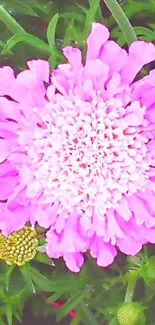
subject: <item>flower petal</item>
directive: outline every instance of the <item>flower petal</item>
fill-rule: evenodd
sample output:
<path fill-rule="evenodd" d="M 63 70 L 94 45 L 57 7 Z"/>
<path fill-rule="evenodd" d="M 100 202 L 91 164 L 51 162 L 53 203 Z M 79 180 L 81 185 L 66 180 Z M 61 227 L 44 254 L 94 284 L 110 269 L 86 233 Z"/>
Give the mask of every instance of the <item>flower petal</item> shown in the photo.
<path fill-rule="evenodd" d="M 130 84 L 134 79 L 143 66 L 155 60 L 155 47 L 153 44 L 142 41 L 137 41 L 133 43 L 132 43 L 129 49 L 129 54 L 128 61 L 124 68 L 120 71 L 121 75 L 122 81 L 128 84 Z"/>
<path fill-rule="evenodd" d="M 109 36 L 109 32 L 107 28 L 101 24 L 97 23 L 93 23 L 91 32 L 87 39 L 87 51 L 86 62 L 90 60 L 93 60 L 99 58 L 101 49 L 103 44 L 108 40 Z"/>

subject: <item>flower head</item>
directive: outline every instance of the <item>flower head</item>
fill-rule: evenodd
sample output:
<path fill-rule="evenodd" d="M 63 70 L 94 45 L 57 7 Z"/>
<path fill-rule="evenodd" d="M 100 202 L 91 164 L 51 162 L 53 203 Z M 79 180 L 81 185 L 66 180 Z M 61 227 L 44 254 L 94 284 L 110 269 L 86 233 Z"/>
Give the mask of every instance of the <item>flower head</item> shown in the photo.
<path fill-rule="evenodd" d="M 49 64 L 44 60 L 28 61 L 28 70 L 22 72 L 15 78 L 12 68 L 6 67 L 0 69 L 0 76 L 2 83 L 0 89 L 0 209 L 0 228 L 5 235 L 22 228 L 27 222 L 36 223 L 45 228 L 50 228 L 47 233 L 47 254 L 53 258 L 63 257 L 69 269 L 78 272 L 83 262 L 82 253 L 89 250 L 92 256 L 97 259 L 97 265 L 104 266 L 110 265 L 117 253 L 116 247 L 127 254 L 132 255 L 136 254 L 145 242 L 155 243 L 155 208 L 154 204 L 155 192 L 155 151 L 154 147 L 155 125 L 155 70 L 152 70 L 148 76 L 134 82 L 135 77 L 144 65 L 155 60 L 155 48 L 153 44 L 140 41 L 134 42 L 130 47 L 128 53 L 113 41 L 108 41 L 109 33 L 106 27 L 98 23 L 94 23 L 87 41 L 87 52 L 85 64 L 83 66 L 80 49 L 69 47 L 64 48 L 64 54 L 68 60 L 68 64 L 61 64 L 53 71 L 49 81 Z M 43 82 L 49 83 L 47 91 Z"/>

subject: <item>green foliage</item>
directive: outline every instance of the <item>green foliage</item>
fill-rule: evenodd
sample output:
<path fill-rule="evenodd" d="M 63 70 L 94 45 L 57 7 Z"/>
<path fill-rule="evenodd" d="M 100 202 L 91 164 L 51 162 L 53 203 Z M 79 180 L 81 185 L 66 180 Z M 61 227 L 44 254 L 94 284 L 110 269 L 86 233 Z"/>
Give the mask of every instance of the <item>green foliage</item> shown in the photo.
<path fill-rule="evenodd" d="M 25 31 L 17 22 L 4 8 L 0 5 L 0 21 L 2 21 L 11 32 L 11 33 L 15 34 L 16 33 L 25 33 Z"/>
<path fill-rule="evenodd" d="M 130 44 L 136 40 L 137 38 L 133 28 L 124 12 L 123 12 L 122 8 L 121 8 L 116 0 L 104 0 L 107 6 L 111 12 L 113 16 L 119 25 L 124 36 L 128 44 Z"/>
<path fill-rule="evenodd" d="M 73 308 L 78 315 L 70 321 L 70 325 L 76 325 L 80 324 L 91 325 L 102 324 L 106 321 L 108 325 L 118 325 L 117 310 L 131 296 L 134 302 L 139 302 L 141 306 L 145 307 L 146 325 L 153 325 L 155 321 L 154 309 L 155 299 L 155 250 L 151 247 L 146 248 L 135 257 L 126 258 L 123 254 L 119 254 L 114 264 L 106 269 L 99 268 L 88 254 L 84 266 L 79 274 L 73 274 L 67 271 L 62 261 L 53 261 L 43 254 L 39 252 L 32 262 L 20 268 L 0 264 L 0 324 L 11 325 L 15 323 L 15 319 L 21 322 L 23 309 L 28 299 L 32 304 L 32 308 L 36 316 L 56 314 L 57 320 L 63 319 Z M 86 38 L 90 30 L 93 21 L 98 21 L 104 23 L 110 28 L 112 37 L 122 46 L 132 42 L 136 38 L 148 41 L 155 41 L 155 23 L 154 19 L 155 9 L 155 2 L 151 0 L 124 0 L 120 1 L 106 0 L 102 3 L 98 0 L 67 1 L 57 0 L 52 1 L 46 0 L 2 0 L 0 7 L 0 61 L 1 65 L 8 63 L 18 70 L 24 69 L 27 60 L 33 58 L 43 58 L 49 60 L 52 70 L 58 64 L 65 61 L 62 52 L 62 47 L 69 45 L 81 47 L 84 55 L 86 48 Z M 63 307 L 59 310 L 50 304 L 57 300 L 61 300 Z M 44 293 L 40 296 L 36 295 L 39 290 Z M 45 304 L 46 294 L 49 298 Z"/>

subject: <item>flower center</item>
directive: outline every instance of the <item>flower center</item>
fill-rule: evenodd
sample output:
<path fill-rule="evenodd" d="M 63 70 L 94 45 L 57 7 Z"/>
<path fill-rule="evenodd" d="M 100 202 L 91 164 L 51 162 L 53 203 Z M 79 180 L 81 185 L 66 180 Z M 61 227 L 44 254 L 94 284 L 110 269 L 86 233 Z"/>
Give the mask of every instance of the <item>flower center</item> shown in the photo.
<path fill-rule="evenodd" d="M 59 105 L 55 104 L 49 103 L 46 108 L 41 114 L 43 125 L 37 128 L 33 134 L 33 143 L 27 149 L 27 153 L 31 160 L 34 176 L 39 188 L 43 191 L 45 202 L 52 202 L 59 201 L 67 209 L 71 211 L 76 207 L 82 211 L 91 206 L 102 217 L 108 208 L 115 207 L 125 193 L 128 197 L 138 190 L 143 190 L 147 177 L 147 170 L 150 168 L 146 158 L 146 139 L 141 132 L 141 128 L 146 122 L 144 118 L 145 109 L 136 102 L 124 108 L 120 100 L 114 99 L 106 103 L 100 99 L 93 103 L 78 101 L 71 101 L 63 99 Z M 137 124 L 137 111 L 140 112 L 139 121 Z M 28 192 L 31 185 L 28 185 Z"/>
<path fill-rule="evenodd" d="M 38 245 L 38 242 L 37 235 L 36 231 L 32 230 L 28 227 L 25 226 L 24 228 L 16 232 L 14 232 L 7 237 L 5 237 L 1 232 L 0 235 L 0 259 L 1 259 L 5 260 L 7 264 L 12 265 L 17 264 L 15 265 L 21 266 L 28 262 L 34 258 L 37 252 L 36 249 Z"/>

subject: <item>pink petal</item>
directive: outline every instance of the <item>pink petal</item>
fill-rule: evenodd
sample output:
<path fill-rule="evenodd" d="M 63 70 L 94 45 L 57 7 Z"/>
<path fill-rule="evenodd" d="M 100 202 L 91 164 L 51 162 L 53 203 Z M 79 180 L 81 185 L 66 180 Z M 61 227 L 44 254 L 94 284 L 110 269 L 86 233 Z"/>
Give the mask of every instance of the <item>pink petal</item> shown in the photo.
<path fill-rule="evenodd" d="M 122 81 L 128 84 L 130 84 L 134 79 L 138 73 L 142 68 L 144 65 L 149 63 L 155 60 L 155 47 L 152 43 L 148 43 L 143 41 L 137 41 L 133 43 L 132 44 L 129 49 L 129 54 L 128 61 L 126 65 L 121 71 L 121 75 Z"/>
<path fill-rule="evenodd" d="M 0 97 L 0 115 L 5 118 L 9 118 L 15 121 L 19 121 L 21 117 L 21 112 L 19 106 L 20 105 L 3 97 Z M 15 123 L 13 121 L 10 125 L 10 127 L 13 123 L 15 124 L 14 128 L 15 127 L 19 126 Z"/>
<path fill-rule="evenodd" d="M 66 223 L 66 217 L 68 217 L 68 213 L 64 208 L 64 211 L 63 209 L 57 217 L 57 220 L 55 226 L 56 231 L 58 234 L 62 232 L 62 231 L 65 227 Z"/>
<path fill-rule="evenodd" d="M 13 192 L 14 188 L 18 185 L 19 181 L 18 177 L 14 176 L 10 176 L 8 177 L 1 177 L 0 180 L 0 200 L 4 200 L 8 199 L 8 198 Z"/>
<path fill-rule="evenodd" d="M 104 243 L 104 242 L 102 237 L 96 237 L 98 236 L 94 237 L 90 246 L 90 253 L 93 258 L 97 258 L 97 264 L 100 266 L 105 267 L 109 265 L 113 262 L 114 258 L 117 254 L 117 252 L 115 248 L 110 244 Z"/>
<path fill-rule="evenodd" d="M 104 43 L 108 40 L 109 36 L 109 32 L 107 28 L 101 24 L 97 23 L 93 23 L 92 25 L 92 29 L 90 35 L 88 36 L 87 43 L 87 52 L 86 61 L 87 63 L 90 59 L 91 60 L 99 58 L 100 55 L 100 51 Z"/>
<path fill-rule="evenodd" d="M 12 97 L 13 93 L 13 89 L 15 81 L 14 73 L 13 69 L 7 66 L 6 67 L 0 68 L 0 80 L 2 80 L 2 81 L 0 85 L 0 96 L 8 95 Z"/>
<path fill-rule="evenodd" d="M 64 54 L 71 66 L 75 73 L 80 71 L 78 71 L 82 66 L 81 62 L 82 58 L 81 55 L 81 51 L 79 49 L 71 47 L 72 46 L 68 46 L 64 48 L 63 51 Z"/>
<path fill-rule="evenodd" d="M 123 238 L 124 238 L 125 235 L 120 226 L 115 215 L 114 214 L 114 210 L 110 209 L 108 209 L 106 214 L 107 222 L 107 226 L 106 233 L 104 237 L 104 241 L 107 242 L 111 241 L 111 244 L 114 245 L 116 244 L 116 237 Z"/>
<path fill-rule="evenodd" d="M 39 193 L 42 188 L 40 182 L 38 180 L 34 180 L 29 184 L 28 185 L 26 191 L 26 193 L 29 198 L 33 198 L 37 195 L 39 194 Z"/>
<path fill-rule="evenodd" d="M 16 147 L 16 140 L 14 139 L 7 139 L 9 140 L 0 139 L 0 163 L 4 161 L 6 158 L 7 160 L 7 158 L 12 150 L 12 148 Z"/>
<path fill-rule="evenodd" d="M 2 232 L 5 236 L 8 236 L 11 232 L 16 231 L 24 227 L 24 226 L 30 219 L 30 209 L 26 207 L 26 208 L 19 205 L 18 206 L 14 211 L 10 211 L 3 205 L 5 204 L 0 204 L 0 216 L 1 214 L 0 221 L 0 228 Z"/>
<path fill-rule="evenodd" d="M 64 261 L 65 261 L 66 265 L 72 272 L 77 272 L 75 273 L 79 272 L 82 265 L 84 261 L 84 257 L 79 253 L 65 253 L 63 257 Z"/>
<path fill-rule="evenodd" d="M 102 63 L 99 59 L 95 59 L 97 60 L 89 61 L 88 62 L 86 65 L 82 75 L 82 78 L 84 78 L 84 80 L 88 80 L 91 78 L 93 82 L 94 86 L 95 89 L 98 90 L 103 91 L 105 90 L 104 86 L 106 81 L 107 81 L 109 72 L 109 68 L 106 64 Z"/>
<path fill-rule="evenodd" d="M 131 218 L 132 214 L 130 208 L 129 210 L 128 200 L 124 197 L 123 197 L 115 209 L 122 218 L 126 221 L 127 221 Z"/>
<path fill-rule="evenodd" d="M 115 248 L 109 244 L 102 244 L 104 245 L 100 247 L 99 250 L 97 258 L 97 264 L 102 267 L 106 267 L 113 263 L 114 259 L 117 254 L 117 252 Z"/>
<path fill-rule="evenodd" d="M 142 249 L 142 244 L 138 242 L 136 242 L 136 240 L 132 238 L 126 237 L 125 239 L 119 238 L 117 240 L 117 245 L 122 252 L 128 255 L 134 256 L 135 255 Z"/>
<path fill-rule="evenodd" d="M 110 67 L 111 73 L 115 72 L 119 72 L 126 64 L 128 59 L 127 52 L 119 46 L 116 42 L 112 41 L 107 41 L 102 48 L 100 54 L 100 59 L 106 64 Z"/>
<path fill-rule="evenodd" d="M 51 206 L 52 207 L 47 207 L 45 210 L 39 209 L 38 210 L 36 218 L 36 220 L 41 227 L 48 228 L 51 226 L 54 226 L 57 219 L 57 212 L 59 207 L 59 203 L 56 203 Z"/>
<path fill-rule="evenodd" d="M 48 83 L 49 82 L 49 78 L 50 68 L 48 61 L 42 60 L 30 60 L 32 61 L 28 61 L 27 64 L 31 72 L 37 75 L 38 80 L 42 81 L 42 80 Z"/>
<path fill-rule="evenodd" d="M 0 164 L 0 177 L 9 176 L 17 176 L 18 174 L 18 172 L 17 171 L 9 161 L 5 160 L 4 162 Z"/>
<path fill-rule="evenodd" d="M 151 227 L 155 225 L 155 218 L 153 218 L 151 213 L 148 211 L 144 201 L 137 196 L 135 195 L 134 195 L 130 198 L 129 203 L 129 205 L 131 210 L 134 214 L 134 215 L 136 222 L 137 225 L 142 225 L 144 223 L 149 227 Z"/>
<path fill-rule="evenodd" d="M 59 237 L 54 231 L 50 230 L 49 230 L 46 235 L 46 241 L 47 243 L 46 248 L 46 252 L 49 257 L 54 258 L 59 258 L 61 255 L 58 249 L 59 245 L 59 241 L 60 241 Z"/>

